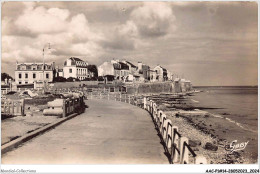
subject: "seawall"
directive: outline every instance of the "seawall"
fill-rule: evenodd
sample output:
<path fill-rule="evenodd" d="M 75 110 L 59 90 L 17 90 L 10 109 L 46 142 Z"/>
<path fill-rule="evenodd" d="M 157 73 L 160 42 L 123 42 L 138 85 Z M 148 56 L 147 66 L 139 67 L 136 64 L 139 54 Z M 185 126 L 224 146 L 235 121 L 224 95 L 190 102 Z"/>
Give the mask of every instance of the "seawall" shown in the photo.
<path fill-rule="evenodd" d="M 150 93 L 175 93 L 179 92 L 174 89 L 177 89 L 175 84 L 173 83 L 175 82 L 155 82 L 153 83 L 144 83 L 129 85 L 125 87 L 127 88 L 126 90 L 128 94 L 138 94 L 143 93 L 141 94 Z"/>

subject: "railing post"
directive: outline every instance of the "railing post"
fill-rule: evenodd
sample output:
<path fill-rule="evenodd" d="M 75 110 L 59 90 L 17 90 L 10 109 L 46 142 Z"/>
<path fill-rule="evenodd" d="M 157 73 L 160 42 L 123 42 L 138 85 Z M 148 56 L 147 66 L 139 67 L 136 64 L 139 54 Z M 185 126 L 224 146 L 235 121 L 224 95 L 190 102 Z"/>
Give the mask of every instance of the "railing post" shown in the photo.
<path fill-rule="evenodd" d="M 166 137 L 166 145 L 168 149 L 171 149 L 172 147 L 173 139 L 172 124 L 171 120 L 169 120 L 167 124 Z M 170 135 L 171 139 L 169 137 Z"/>
<path fill-rule="evenodd" d="M 130 97 L 129 95 L 128 98 L 128 103 L 131 104 Z"/>
<path fill-rule="evenodd" d="M 24 99 L 22 99 L 21 106 L 22 107 L 21 110 L 21 115 L 23 115 L 24 117 L 25 113 L 24 110 L 25 112 L 25 104 Z"/>
<path fill-rule="evenodd" d="M 168 135 L 167 137 L 168 133 L 168 129 L 167 131 L 168 127 L 168 123 L 171 121 L 168 119 L 166 119 L 163 124 L 163 131 L 164 129 L 163 134 L 162 136 L 166 146 L 167 144 L 167 139 Z"/>
<path fill-rule="evenodd" d="M 149 113 L 150 109 L 150 101 L 151 100 L 147 99 L 147 110 Z"/>
<path fill-rule="evenodd" d="M 151 101 L 150 104 L 150 112 L 152 115 L 153 111 L 152 113 L 153 107 L 153 100 L 149 100 Z"/>
<path fill-rule="evenodd" d="M 161 134 L 163 137 L 164 131 L 164 123 L 166 119 L 166 115 L 164 114 L 162 114 L 161 120 L 160 123 L 161 121 L 160 126 L 161 124 L 160 129 Z"/>
<path fill-rule="evenodd" d="M 154 101 L 153 108 L 153 117 L 155 120 L 155 118 L 157 114 L 157 105 Z"/>
<path fill-rule="evenodd" d="M 120 100 L 121 102 L 122 95 L 120 92 Z"/>
<path fill-rule="evenodd" d="M 71 112 L 75 113 L 75 98 L 73 96 L 72 101 L 72 107 L 73 111 Z"/>
<path fill-rule="evenodd" d="M 173 134 L 172 132 L 173 136 L 173 140 L 172 144 L 173 142 L 172 148 L 172 152 L 171 156 L 172 154 L 172 159 L 173 163 L 177 163 L 179 160 L 180 155 L 179 154 L 175 148 L 179 149 L 180 145 L 180 140 L 179 142 L 180 137 L 179 136 L 176 132 L 178 132 L 178 128 L 177 126 L 173 126 L 172 128 Z"/>
<path fill-rule="evenodd" d="M 157 113 L 155 120 L 156 123 L 156 127 L 159 128 L 160 117 L 162 113 L 162 111 L 160 109 Z"/>
<path fill-rule="evenodd" d="M 186 148 L 184 143 L 186 142 L 187 145 L 188 143 L 188 138 L 186 137 L 181 137 L 180 140 L 180 155 L 181 157 L 180 162 L 181 164 L 185 164 L 185 161 L 187 165 L 189 162 L 189 155 L 188 155 L 189 153 L 187 148 Z"/>
<path fill-rule="evenodd" d="M 63 99 L 63 113 L 62 117 L 66 117 L 66 99 Z"/>
<path fill-rule="evenodd" d="M 7 109 L 8 109 L 7 113 L 10 114 L 10 101 L 8 101 L 8 105 Z"/>
<path fill-rule="evenodd" d="M 12 101 L 12 113 L 14 116 L 15 111 L 14 113 L 14 105 L 15 101 Z"/>
<path fill-rule="evenodd" d="M 145 97 L 143 98 L 144 104 L 144 108 L 146 111 L 147 105 L 146 107 L 147 102 L 147 98 Z"/>

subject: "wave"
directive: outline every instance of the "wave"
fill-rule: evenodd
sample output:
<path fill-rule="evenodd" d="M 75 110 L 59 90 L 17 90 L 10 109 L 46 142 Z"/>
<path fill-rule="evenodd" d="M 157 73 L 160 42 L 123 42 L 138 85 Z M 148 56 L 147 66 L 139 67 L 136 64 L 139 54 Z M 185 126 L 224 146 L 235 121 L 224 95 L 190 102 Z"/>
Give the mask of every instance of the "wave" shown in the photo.
<path fill-rule="evenodd" d="M 245 127 L 245 126 L 238 122 L 229 118 L 225 117 L 224 117 L 221 115 L 217 114 L 213 114 L 208 112 L 210 116 L 216 117 L 217 118 L 221 118 L 225 119 L 230 122 L 236 124 L 236 125 L 244 130 L 250 131 L 256 133 L 258 133 L 258 131 L 253 130 Z"/>
<path fill-rule="evenodd" d="M 194 103 L 198 103 L 200 102 L 193 99 L 190 100 L 193 101 Z"/>

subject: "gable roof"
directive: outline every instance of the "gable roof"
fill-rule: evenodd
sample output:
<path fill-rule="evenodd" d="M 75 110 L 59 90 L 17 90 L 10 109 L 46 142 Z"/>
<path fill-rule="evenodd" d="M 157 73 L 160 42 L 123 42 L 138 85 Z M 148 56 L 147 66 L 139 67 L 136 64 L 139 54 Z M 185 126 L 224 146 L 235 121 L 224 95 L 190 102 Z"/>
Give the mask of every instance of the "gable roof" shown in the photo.
<path fill-rule="evenodd" d="M 167 69 L 164 68 L 160 65 L 155 66 L 157 67 L 157 66 L 163 69 L 163 71 L 166 71 L 167 73 Z"/>
<path fill-rule="evenodd" d="M 113 65 L 114 69 L 118 70 L 122 69 L 120 67 L 120 64 L 118 63 L 113 63 Z"/>
<path fill-rule="evenodd" d="M 118 63 L 121 65 L 121 69 L 124 70 L 129 70 L 129 66 L 127 64 L 120 62 Z"/>
<path fill-rule="evenodd" d="M 84 61 L 79 58 L 73 57 L 69 58 L 74 61 L 82 61 L 82 62 Z"/>
<path fill-rule="evenodd" d="M 131 65 L 131 67 L 136 68 L 138 67 L 136 66 L 130 62 L 128 61 L 126 61 L 127 63 Z"/>

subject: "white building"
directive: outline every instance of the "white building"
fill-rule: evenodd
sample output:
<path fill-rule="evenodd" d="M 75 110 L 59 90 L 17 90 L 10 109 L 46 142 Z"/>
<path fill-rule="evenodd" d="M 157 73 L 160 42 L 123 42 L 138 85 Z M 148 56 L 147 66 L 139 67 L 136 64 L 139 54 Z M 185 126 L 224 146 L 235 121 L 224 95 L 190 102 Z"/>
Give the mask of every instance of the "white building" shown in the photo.
<path fill-rule="evenodd" d="M 20 63 L 16 62 L 15 79 L 16 84 L 32 84 L 35 82 L 41 82 L 43 81 L 48 82 L 52 82 L 53 80 L 53 72 L 55 68 L 55 63 L 44 63 L 44 65 L 43 67 L 43 63 Z"/>
<path fill-rule="evenodd" d="M 108 62 L 107 61 L 105 62 L 99 66 L 98 67 L 98 75 L 100 76 L 104 76 L 111 75 L 115 76 L 115 72 L 113 64 L 114 63 Z"/>
<path fill-rule="evenodd" d="M 156 81 L 166 81 L 167 79 L 167 70 L 161 66 L 159 65 L 158 65 L 153 69 L 156 73 Z"/>
<path fill-rule="evenodd" d="M 168 69 L 167 71 L 167 79 L 171 81 L 174 80 L 173 75 Z"/>
<path fill-rule="evenodd" d="M 72 57 L 68 59 L 64 62 L 63 72 L 63 76 L 66 78 L 67 78 L 71 77 L 76 78 L 80 80 L 84 80 L 85 78 L 89 78 L 91 77 L 91 73 L 89 73 L 88 68 L 88 64 L 87 62 L 75 57 Z"/>

